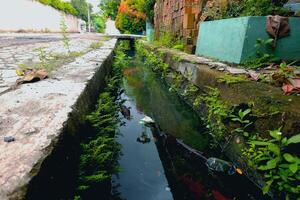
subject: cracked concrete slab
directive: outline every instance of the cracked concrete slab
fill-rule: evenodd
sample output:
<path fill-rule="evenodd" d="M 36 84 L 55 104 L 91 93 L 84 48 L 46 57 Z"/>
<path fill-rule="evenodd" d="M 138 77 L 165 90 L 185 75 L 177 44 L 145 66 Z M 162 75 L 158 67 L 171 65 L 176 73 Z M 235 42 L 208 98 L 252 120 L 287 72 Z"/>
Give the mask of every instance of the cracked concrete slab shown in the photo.
<path fill-rule="evenodd" d="M 0 189 L 0 200 L 13 199 L 23 199 L 26 192 L 26 186 L 36 174 L 32 173 L 33 168 L 40 165 L 50 152 L 47 150 L 60 135 L 64 125 L 68 119 L 68 114 L 70 113 L 78 98 L 86 88 L 90 80 L 94 77 L 96 72 L 102 65 L 106 58 L 110 56 L 116 44 L 116 38 L 105 42 L 98 50 L 93 50 L 78 58 L 73 62 L 61 67 L 51 75 L 51 78 L 38 82 L 21 85 L 16 89 L 0 95 Z M 16 77 L 14 68 L 7 68 L 0 77 L 0 84 L 9 85 L 15 81 Z M 74 48 L 82 47 L 83 49 L 90 45 L 87 39 L 78 39 L 74 41 Z M 31 44 L 23 48 L 18 48 L 20 52 L 20 59 L 24 58 L 28 59 L 29 55 L 23 57 L 22 52 L 30 54 L 26 48 L 32 49 L 36 48 L 37 44 Z M 8 57 L 6 52 L 13 52 L 8 49 L 5 51 L 0 49 L 0 57 L 4 54 L 4 60 Z M 7 136 L 15 137 L 15 141 L 8 143 L 3 140 Z M 46 45 L 59 45 L 56 41 Z M 0 68 L 6 65 L 0 63 Z M 52 47 L 52 50 L 61 48 Z"/>

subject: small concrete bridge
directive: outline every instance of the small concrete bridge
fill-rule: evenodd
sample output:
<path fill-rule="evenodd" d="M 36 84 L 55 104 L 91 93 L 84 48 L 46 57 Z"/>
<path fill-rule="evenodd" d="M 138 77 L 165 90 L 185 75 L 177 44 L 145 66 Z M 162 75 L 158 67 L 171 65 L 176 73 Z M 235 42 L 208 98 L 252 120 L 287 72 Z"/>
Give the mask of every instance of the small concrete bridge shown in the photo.
<path fill-rule="evenodd" d="M 107 37 L 114 38 L 120 40 L 126 40 L 130 42 L 130 48 L 133 49 L 135 48 L 135 40 L 138 39 L 146 39 L 146 36 L 141 35 L 127 34 L 106 34 Z"/>
<path fill-rule="evenodd" d="M 143 39 L 147 37 L 143 35 L 127 34 L 106 34 L 107 37 L 115 38 L 117 39 L 124 40 L 128 40 Z"/>

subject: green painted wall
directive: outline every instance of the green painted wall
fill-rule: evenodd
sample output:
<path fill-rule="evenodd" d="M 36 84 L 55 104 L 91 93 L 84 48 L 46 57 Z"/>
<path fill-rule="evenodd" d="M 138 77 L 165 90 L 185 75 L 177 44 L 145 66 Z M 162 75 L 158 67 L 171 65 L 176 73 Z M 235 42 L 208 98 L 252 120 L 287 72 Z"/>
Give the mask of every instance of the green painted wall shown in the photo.
<path fill-rule="evenodd" d="M 240 63 L 256 55 L 256 50 L 255 46 L 257 38 L 268 39 L 269 37 L 266 31 L 266 17 L 239 17 L 241 18 L 236 18 L 204 22 L 200 24 L 200 29 L 197 43 L 196 54 L 202 56 L 209 57 L 223 61 L 235 63 Z M 290 18 L 291 31 L 290 36 L 280 39 L 277 44 L 277 47 L 274 53 L 277 56 L 285 60 L 300 60 L 300 18 Z"/>
<path fill-rule="evenodd" d="M 154 29 L 152 23 L 147 21 L 146 24 L 146 31 L 147 41 L 153 41 L 154 37 L 153 39 L 154 35 Z"/>

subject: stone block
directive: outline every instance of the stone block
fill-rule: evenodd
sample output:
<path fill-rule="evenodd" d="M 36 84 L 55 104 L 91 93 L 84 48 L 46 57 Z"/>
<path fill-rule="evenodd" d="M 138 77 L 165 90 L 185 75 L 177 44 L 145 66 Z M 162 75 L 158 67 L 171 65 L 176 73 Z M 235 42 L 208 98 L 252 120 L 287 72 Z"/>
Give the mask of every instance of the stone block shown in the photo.
<path fill-rule="evenodd" d="M 200 24 L 196 51 L 196 55 L 199 55 L 233 63 L 241 63 L 252 57 L 256 57 L 257 47 L 255 47 L 257 39 L 268 39 L 270 38 L 266 31 L 266 17 L 239 17 L 241 18 L 236 18 L 212 21 L 204 22 Z M 274 55 L 284 60 L 300 60 L 300 18 L 292 17 L 288 19 L 291 29 L 290 35 L 277 41 L 277 46 L 274 52 Z"/>

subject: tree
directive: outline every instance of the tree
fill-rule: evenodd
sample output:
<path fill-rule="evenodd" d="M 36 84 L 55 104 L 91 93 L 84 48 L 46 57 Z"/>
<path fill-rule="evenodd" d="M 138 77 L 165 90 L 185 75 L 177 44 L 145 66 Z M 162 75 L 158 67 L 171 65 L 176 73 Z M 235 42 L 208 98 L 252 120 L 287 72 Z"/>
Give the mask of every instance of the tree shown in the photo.
<path fill-rule="evenodd" d="M 105 29 L 105 21 L 106 21 L 104 16 L 100 14 L 94 14 L 91 16 L 93 25 L 96 31 L 96 32 L 100 33 L 104 33 Z"/>
<path fill-rule="evenodd" d="M 145 30 L 145 22 L 146 16 L 144 12 L 144 8 L 145 2 L 144 0 L 122 0 L 122 1 L 119 8 L 117 17 L 116 18 L 116 26 L 121 32 L 128 33 L 140 33 Z"/>
<path fill-rule="evenodd" d="M 100 8 L 105 16 L 108 17 L 112 17 L 110 18 L 115 19 L 118 13 L 119 6 L 121 2 L 121 0 L 102 0 L 100 4 Z"/>
<path fill-rule="evenodd" d="M 71 3 L 73 7 L 74 7 L 77 12 L 77 16 L 82 19 L 86 21 L 88 21 L 88 5 L 91 13 L 92 11 L 92 5 L 87 3 L 86 0 L 71 0 Z"/>

